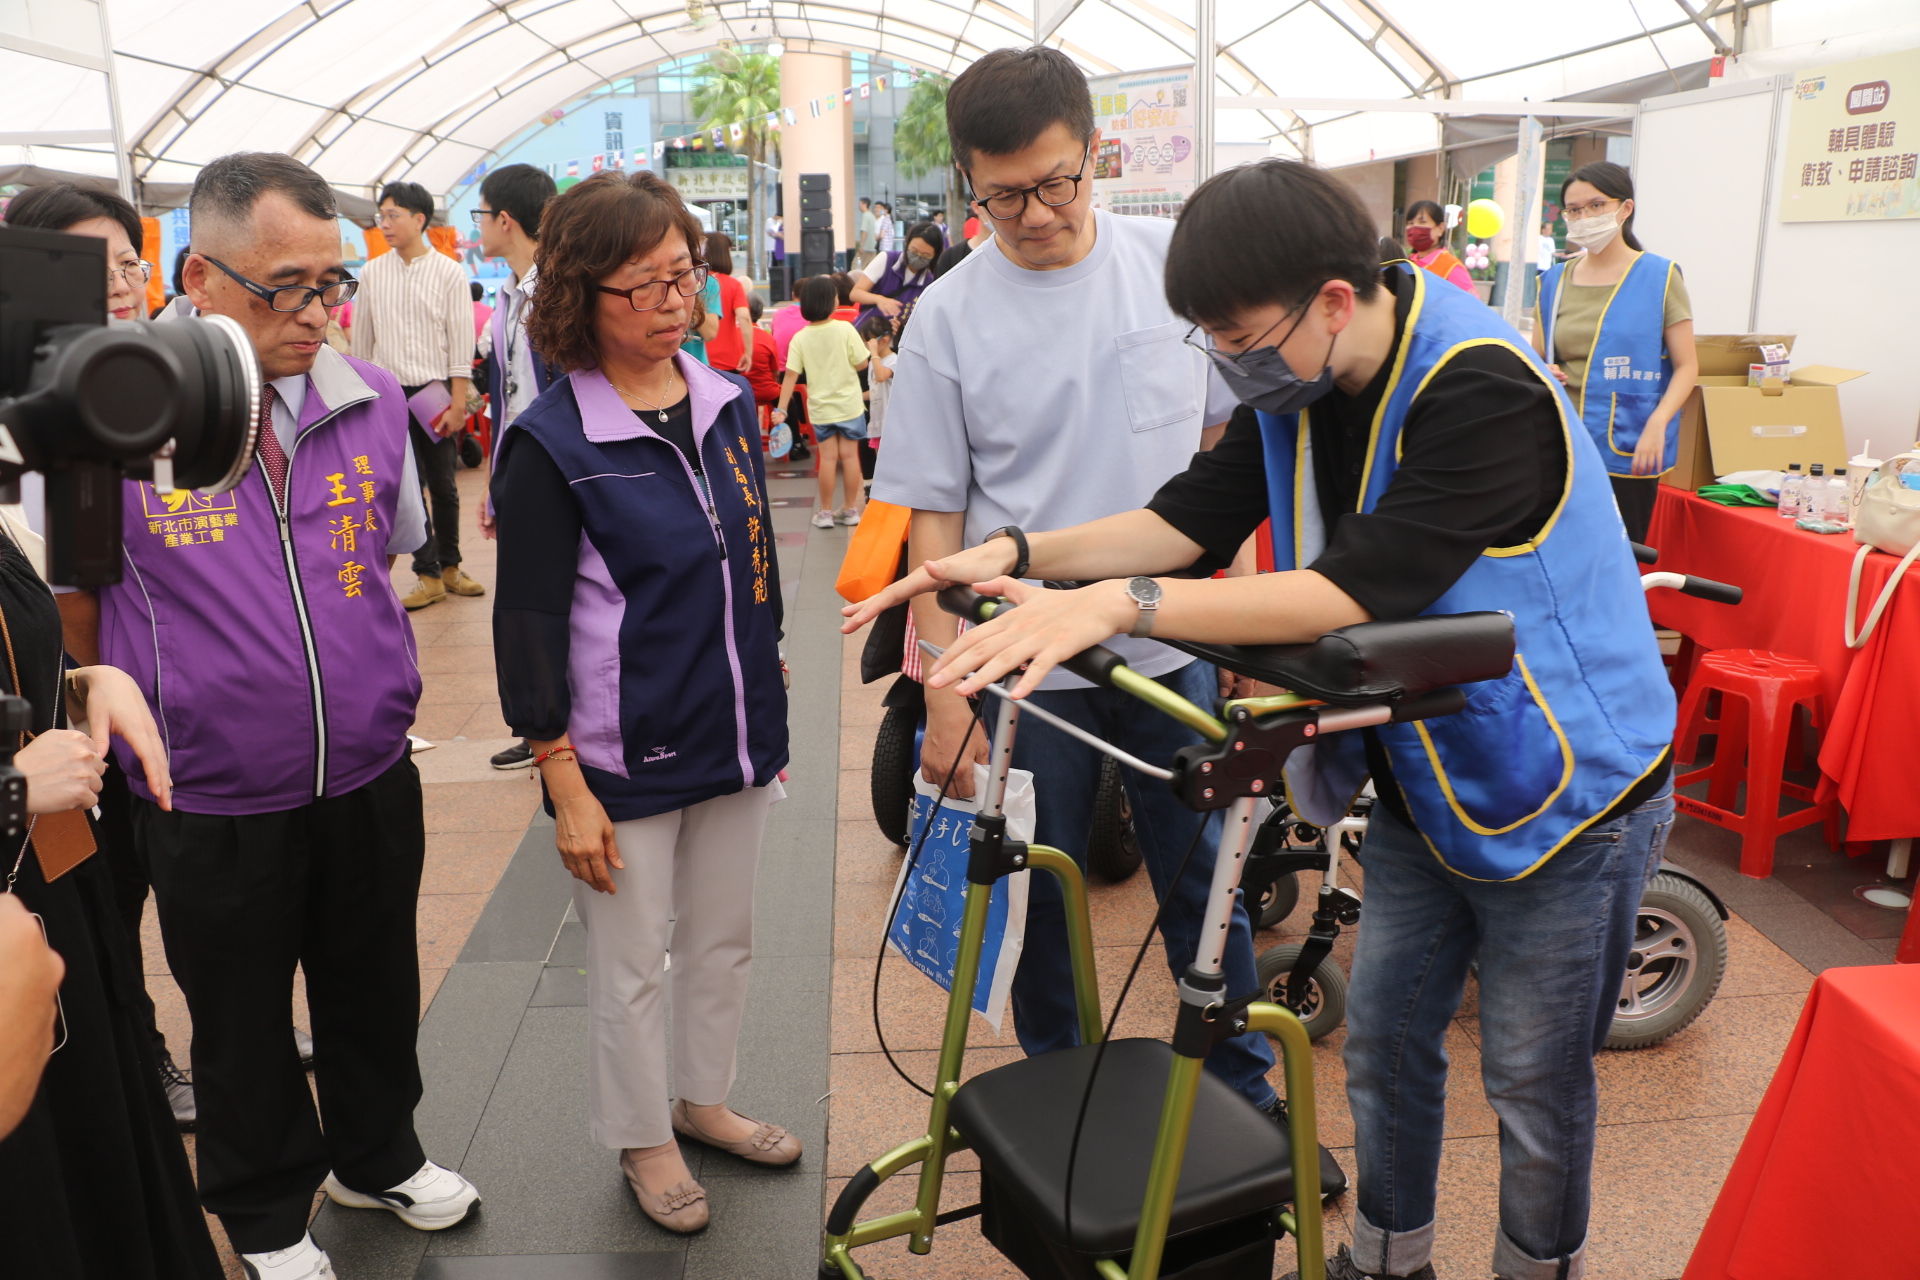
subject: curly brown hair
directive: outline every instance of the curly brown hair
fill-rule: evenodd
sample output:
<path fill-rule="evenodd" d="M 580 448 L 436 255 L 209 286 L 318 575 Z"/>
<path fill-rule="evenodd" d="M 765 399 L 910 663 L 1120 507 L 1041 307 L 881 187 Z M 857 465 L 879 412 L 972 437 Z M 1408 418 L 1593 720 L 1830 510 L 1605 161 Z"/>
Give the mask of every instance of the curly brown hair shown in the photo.
<path fill-rule="evenodd" d="M 536 261 L 538 280 L 526 321 L 531 346 L 558 372 L 596 367 L 600 361 L 594 320 L 599 300 L 595 285 L 624 264 L 649 253 L 667 237 L 676 233 L 684 238 L 696 265 L 701 263 L 702 232 L 676 189 L 648 170 L 627 173 L 603 172 L 581 182 L 554 198 L 543 211 Z"/>

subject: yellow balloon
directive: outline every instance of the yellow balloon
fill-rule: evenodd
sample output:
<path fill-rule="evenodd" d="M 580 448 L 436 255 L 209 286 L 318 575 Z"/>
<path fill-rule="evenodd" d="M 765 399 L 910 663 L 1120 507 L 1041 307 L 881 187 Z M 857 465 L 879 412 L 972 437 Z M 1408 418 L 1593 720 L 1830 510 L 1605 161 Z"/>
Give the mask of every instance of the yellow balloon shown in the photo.
<path fill-rule="evenodd" d="M 1504 223 L 1504 212 L 1498 203 L 1491 199 L 1483 198 L 1470 202 L 1466 214 L 1466 225 L 1469 235 L 1478 239 L 1491 239 L 1500 231 Z"/>

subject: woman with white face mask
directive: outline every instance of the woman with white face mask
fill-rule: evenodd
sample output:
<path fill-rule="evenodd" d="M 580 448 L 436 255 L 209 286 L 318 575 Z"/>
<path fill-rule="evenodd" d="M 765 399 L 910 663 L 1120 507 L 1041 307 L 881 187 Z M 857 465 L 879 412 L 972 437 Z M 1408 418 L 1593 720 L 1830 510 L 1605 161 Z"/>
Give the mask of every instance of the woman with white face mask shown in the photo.
<path fill-rule="evenodd" d="M 1582 166 L 1563 184 L 1561 196 L 1570 241 L 1585 253 L 1544 272 L 1534 319 L 1533 343 L 1568 390 L 1607 467 L 1622 518 L 1632 539 L 1644 542 L 1654 506 L 1657 478 L 1677 463 L 1677 415 L 1696 383 L 1698 371 L 1690 300 L 1677 264 L 1644 251 L 1632 231 L 1635 204 L 1630 176 L 1623 167 L 1603 162 Z"/>

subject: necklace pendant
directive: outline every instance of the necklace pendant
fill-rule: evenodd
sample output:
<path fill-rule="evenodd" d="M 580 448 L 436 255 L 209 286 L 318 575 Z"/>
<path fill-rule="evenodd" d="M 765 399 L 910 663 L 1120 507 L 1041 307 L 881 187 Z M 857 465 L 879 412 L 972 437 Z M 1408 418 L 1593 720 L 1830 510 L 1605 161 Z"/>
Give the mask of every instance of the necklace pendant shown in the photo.
<path fill-rule="evenodd" d="M 658 412 L 658 420 L 664 424 L 669 420 L 669 416 L 666 410 L 663 409 Z"/>

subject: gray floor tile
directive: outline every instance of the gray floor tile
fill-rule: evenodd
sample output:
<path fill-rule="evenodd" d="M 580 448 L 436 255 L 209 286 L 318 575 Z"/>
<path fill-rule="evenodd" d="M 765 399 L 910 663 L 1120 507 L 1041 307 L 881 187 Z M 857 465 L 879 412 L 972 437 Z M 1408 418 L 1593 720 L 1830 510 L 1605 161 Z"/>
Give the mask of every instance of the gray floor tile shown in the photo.
<path fill-rule="evenodd" d="M 558 924 L 570 900 L 572 881 L 554 855 L 553 820 L 538 812 L 458 957 L 459 962 L 545 960 L 551 950 Z"/>
<path fill-rule="evenodd" d="M 570 898 L 567 916 L 561 925 L 546 960 L 549 965 L 563 965 L 580 966 L 585 964 L 588 956 L 585 925 L 579 921 Z"/>
<path fill-rule="evenodd" d="M 756 1194 L 760 1185 L 745 1179 L 728 1178 L 711 1189 L 714 1203 L 712 1226 L 689 1242 L 685 1280 L 808 1280 L 816 1275 L 822 1219 L 821 1202 L 818 1192 L 809 1200 L 789 1195 Z"/>
<path fill-rule="evenodd" d="M 430 1158 L 450 1167 L 460 1167 L 516 1035 L 525 1004 L 539 977 L 540 965 L 532 962 L 457 964 L 449 971 L 420 1029 L 417 1045 L 425 1091 L 415 1115 L 415 1127 Z"/>
<path fill-rule="evenodd" d="M 543 968 L 540 978 L 529 1004 L 533 1007 L 585 1006 L 587 1002 L 587 982 L 584 968 L 573 965 L 548 965 Z"/>
<path fill-rule="evenodd" d="M 681 1280 L 685 1269 L 685 1255 L 681 1249 L 660 1253 L 521 1255 L 478 1257 L 431 1257 L 419 1270 L 417 1280 Z"/>
<path fill-rule="evenodd" d="M 1873 943 L 1856 936 L 1812 904 L 1797 900 L 1786 905 L 1764 907 L 1741 913 L 1757 930 L 1816 975 L 1830 967 L 1879 964 L 1885 961 Z"/>

